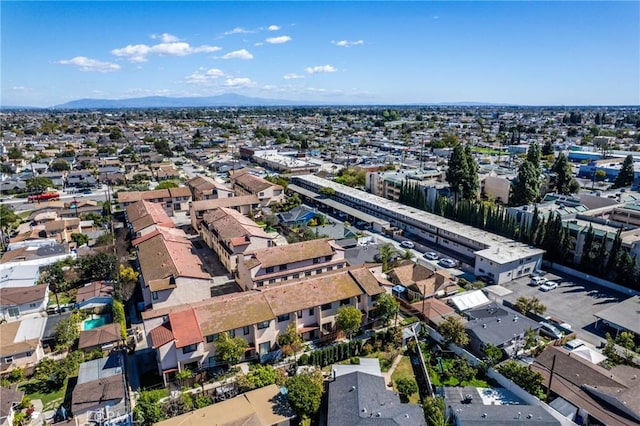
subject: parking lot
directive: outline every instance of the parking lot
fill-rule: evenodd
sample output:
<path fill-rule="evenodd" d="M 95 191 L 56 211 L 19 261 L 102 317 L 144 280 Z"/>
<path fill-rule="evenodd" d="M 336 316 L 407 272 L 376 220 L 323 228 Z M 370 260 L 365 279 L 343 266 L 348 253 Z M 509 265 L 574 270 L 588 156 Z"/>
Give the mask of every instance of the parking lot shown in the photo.
<path fill-rule="evenodd" d="M 570 324 L 573 330 L 578 333 L 578 337 L 595 345 L 599 344 L 605 339 L 601 331 L 594 328 L 596 319 L 593 314 L 602 310 L 629 297 L 609 289 L 584 282 L 578 282 L 569 277 L 564 277 L 548 272 L 544 277 L 559 283 L 559 287 L 547 292 L 541 291 L 538 286 L 530 285 L 530 277 L 522 277 L 502 286 L 510 290 L 511 294 L 504 296 L 505 300 L 514 303 L 520 297 L 537 297 L 547 308 L 545 314 Z"/>

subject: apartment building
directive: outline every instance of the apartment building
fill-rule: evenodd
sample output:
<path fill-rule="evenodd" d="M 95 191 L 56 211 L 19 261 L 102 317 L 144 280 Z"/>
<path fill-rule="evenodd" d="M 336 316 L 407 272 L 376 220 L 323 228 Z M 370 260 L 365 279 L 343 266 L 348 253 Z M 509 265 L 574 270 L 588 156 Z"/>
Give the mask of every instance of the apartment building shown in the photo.
<path fill-rule="evenodd" d="M 216 357 L 216 342 L 222 332 L 245 339 L 248 344 L 243 360 L 247 361 L 256 359 L 267 360 L 278 347 L 277 338 L 292 322 L 304 340 L 311 341 L 336 331 L 336 315 L 339 307 L 349 305 L 357 307 L 366 316 L 374 306 L 376 297 L 385 291 L 367 268 L 362 266 L 334 271 L 272 287 L 265 287 L 258 291 L 250 291 L 221 296 L 186 305 L 148 311 L 142 313 L 150 347 L 156 350 L 159 371 L 166 381 L 170 381 L 177 371 L 214 366 L 219 363 Z"/>
<path fill-rule="evenodd" d="M 203 240 L 217 255 L 220 261 L 227 270 L 232 273 L 237 270 L 237 257 L 242 258 L 244 253 L 268 248 L 272 246 L 276 236 L 267 234 L 262 227 L 238 211 L 222 207 L 205 214 L 200 228 Z"/>
<path fill-rule="evenodd" d="M 153 307 L 154 309 L 198 301 L 211 297 L 213 286 L 212 276 L 205 268 L 200 258 L 192 252 L 192 243 L 181 230 L 175 229 L 157 228 L 157 229 L 132 242 L 138 253 L 137 258 L 144 301 L 146 307 Z"/>
<path fill-rule="evenodd" d="M 142 200 L 129 205 L 125 211 L 126 220 L 132 237 L 137 238 L 152 232 L 159 227 L 168 228 L 174 228 L 174 223 L 163 208 L 161 204 Z"/>
<path fill-rule="evenodd" d="M 272 203 L 281 202 L 285 199 L 284 189 L 282 186 L 272 183 L 261 177 L 251 174 L 248 169 L 242 169 L 231 173 L 231 182 L 237 195 L 256 195 L 258 198 L 262 206 L 267 206 Z"/>
<path fill-rule="evenodd" d="M 191 191 L 186 187 L 173 188 L 147 191 L 140 191 L 120 192 L 116 194 L 120 208 L 125 209 L 130 205 L 141 200 L 158 203 L 160 203 L 169 216 L 173 216 L 175 212 L 189 211 L 189 204 L 191 200 Z"/>
<path fill-rule="evenodd" d="M 267 248 L 250 253 L 246 253 L 242 257 L 238 257 L 237 270 L 237 283 L 245 290 L 254 289 L 304 277 L 308 277 L 337 269 L 345 268 L 347 264 L 344 254 L 344 248 L 336 244 L 334 240 L 326 239 L 317 239 L 287 245 Z"/>
<path fill-rule="evenodd" d="M 254 211 L 260 207 L 260 201 L 256 195 L 244 195 L 242 196 L 194 201 L 190 203 L 190 215 L 191 225 L 194 230 L 199 231 L 200 229 L 200 225 L 206 213 L 221 208 L 230 208 L 238 211 L 244 215 L 248 215 L 250 212 Z"/>
<path fill-rule="evenodd" d="M 235 193 L 233 189 L 227 186 L 217 182 L 212 178 L 205 176 L 196 176 L 185 183 L 190 190 L 194 201 L 205 200 L 234 197 Z"/>
<path fill-rule="evenodd" d="M 468 262 L 475 265 L 475 275 L 488 275 L 500 284 L 531 273 L 541 264 L 544 251 L 528 245 L 421 210 L 312 175 L 293 176 L 289 189 L 300 194 L 304 198 L 313 203 L 327 203 L 331 208 L 348 213 L 352 208 L 371 216 L 388 221 L 389 225 L 400 229 L 407 234 L 411 234 L 455 252 Z M 335 194 L 327 202 L 319 195 L 321 188 L 333 188 Z"/>

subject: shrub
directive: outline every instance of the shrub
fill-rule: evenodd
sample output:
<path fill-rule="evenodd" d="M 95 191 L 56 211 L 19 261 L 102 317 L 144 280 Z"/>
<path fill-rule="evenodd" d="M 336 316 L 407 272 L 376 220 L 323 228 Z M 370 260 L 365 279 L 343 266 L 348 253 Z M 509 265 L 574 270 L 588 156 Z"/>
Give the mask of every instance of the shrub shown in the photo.
<path fill-rule="evenodd" d="M 298 362 L 301 365 L 307 365 L 309 361 L 309 355 L 305 353 L 306 354 L 303 354 L 299 357 Z"/>

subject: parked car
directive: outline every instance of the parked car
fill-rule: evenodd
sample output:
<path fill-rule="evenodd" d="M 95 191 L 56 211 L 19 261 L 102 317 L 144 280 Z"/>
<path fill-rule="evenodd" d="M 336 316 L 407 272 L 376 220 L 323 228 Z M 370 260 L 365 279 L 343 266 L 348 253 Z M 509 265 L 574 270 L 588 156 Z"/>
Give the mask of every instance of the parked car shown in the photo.
<path fill-rule="evenodd" d="M 537 286 L 545 284 L 548 280 L 546 278 L 539 276 L 535 276 L 533 277 L 532 277 L 530 282 L 532 286 L 533 285 Z"/>
<path fill-rule="evenodd" d="M 558 283 L 553 281 L 547 281 L 547 282 L 541 285 L 539 289 L 539 290 L 547 292 L 557 288 L 558 287 Z"/>
<path fill-rule="evenodd" d="M 566 350 L 572 351 L 580 347 L 585 345 L 585 342 L 579 339 L 573 339 L 573 340 L 566 342 L 563 346 Z"/>
<path fill-rule="evenodd" d="M 443 258 L 439 260 L 439 265 L 440 265 L 446 268 L 452 268 L 456 266 L 456 262 L 454 260 L 447 258 Z"/>
<path fill-rule="evenodd" d="M 547 274 L 546 273 L 545 271 L 538 269 L 537 269 L 532 272 L 531 277 L 542 277 Z"/>
<path fill-rule="evenodd" d="M 415 246 L 413 242 L 406 240 L 400 243 L 401 246 L 405 248 L 413 249 Z"/>
<path fill-rule="evenodd" d="M 554 339 L 559 339 L 563 337 L 563 334 L 559 329 L 552 325 L 546 322 L 540 322 L 541 327 L 540 327 L 539 331 L 541 335 Z"/>
<path fill-rule="evenodd" d="M 437 253 L 433 252 L 427 252 L 425 253 L 424 253 L 423 257 L 429 260 L 436 260 L 440 257 L 439 256 Z"/>

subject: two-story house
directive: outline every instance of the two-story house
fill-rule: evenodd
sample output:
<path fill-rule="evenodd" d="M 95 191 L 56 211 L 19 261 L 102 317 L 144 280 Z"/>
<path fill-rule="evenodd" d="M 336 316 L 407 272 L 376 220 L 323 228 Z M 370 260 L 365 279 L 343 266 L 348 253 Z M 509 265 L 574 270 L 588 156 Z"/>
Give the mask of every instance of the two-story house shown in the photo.
<path fill-rule="evenodd" d="M 315 340 L 327 335 L 334 335 L 336 331 L 336 315 L 339 307 L 349 305 L 357 307 L 366 315 L 373 307 L 377 296 L 385 291 L 367 268 L 363 266 L 336 270 L 316 276 L 295 280 L 281 285 L 263 288 L 259 291 L 252 291 L 230 294 L 191 304 L 147 311 L 142 314 L 150 345 L 156 350 L 159 369 L 165 380 L 171 380 L 174 373 L 183 369 L 213 366 L 219 363 L 216 356 L 216 343 L 221 333 L 228 333 L 233 336 L 241 337 L 247 341 L 247 348 L 243 360 L 253 360 L 257 358 L 265 362 L 278 347 L 278 336 L 285 331 L 290 324 L 294 324 L 302 338 L 307 341 Z"/>
<path fill-rule="evenodd" d="M 57 219 L 44 223 L 44 233 L 43 237 L 48 238 L 54 238 L 61 242 L 72 242 L 71 234 L 76 233 L 81 233 L 80 222 L 80 218 L 68 218 L 64 219 Z"/>
<path fill-rule="evenodd" d="M 260 201 L 261 206 L 267 206 L 272 203 L 278 202 L 282 202 L 285 198 L 284 188 L 281 185 L 275 184 L 261 177 L 251 174 L 249 169 L 242 169 L 231 173 L 231 182 L 237 195 L 256 195 Z"/>
<path fill-rule="evenodd" d="M 32 317 L 21 320 L 5 323 L 0 323 L 0 374 L 5 374 L 18 367 L 24 368 L 34 365 L 44 357 L 44 351 L 41 342 L 46 322 L 46 318 L 42 317 Z"/>
<path fill-rule="evenodd" d="M 220 261 L 229 272 L 235 272 L 237 268 L 237 257 L 243 257 L 244 253 L 267 248 L 272 246 L 275 236 L 267 234 L 262 227 L 236 210 L 225 208 L 219 208 L 204 215 L 200 228 L 203 240 L 217 255 Z"/>
<path fill-rule="evenodd" d="M 188 211 L 191 198 L 191 193 L 188 187 L 173 188 L 145 191 L 139 191 L 121 192 L 117 193 L 118 202 L 121 209 L 126 209 L 129 205 L 142 200 L 153 202 L 160 203 L 170 217 L 176 212 Z"/>
<path fill-rule="evenodd" d="M 316 239 L 282 246 L 272 247 L 239 256 L 237 266 L 237 282 L 245 290 L 257 288 L 303 277 L 308 277 L 336 269 L 340 269 L 347 266 L 344 254 L 344 248 L 336 244 L 334 240 L 326 239 Z"/>
<path fill-rule="evenodd" d="M 49 291 L 47 283 L 46 284 L 36 285 L 24 287 L 10 287 L 0 288 L 0 320 L 10 321 L 19 319 L 22 316 L 29 314 L 41 312 L 45 311 L 49 301 Z"/>
<path fill-rule="evenodd" d="M 200 225 L 206 213 L 221 208 L 230 208 L 238 211 L 244 215 L 247 215 L 260 207 L 260 203 L 256 195 L 246 195 L 242 196 L 194 201 L 190 203 L 190 215 L 191 225 L 194 230 L 199 231 L 200 229 Z"/>
<path fill-rule="evenodd" d="M 191 179 L 186 182 L 187 187 L 191 190 L 193 200 L 195 201 L 234 197 L 236 192 L 232 188 L 217 182 L 212 178 L 205 176 L 198 176 Z"/>
<path fill-rule="evenodd" d="M 126 218 L 132 237 L 137 238 L 154 231 L 157 227 L 174 228 L 174 223 L 160 204 L 142 200 L 129 205 L 125 211 Z"/>
<path fill-rule="evenodd" d="M 211 297 L 213 284 L 211 275 L 205 268 L 200 258 L 192 252 L 192 243 L 181 230 L 160 228 L 132 242 L 137 249 L 141 284 L 145 306 L 155 308 L 181 304 L 198 301 Z"/>

